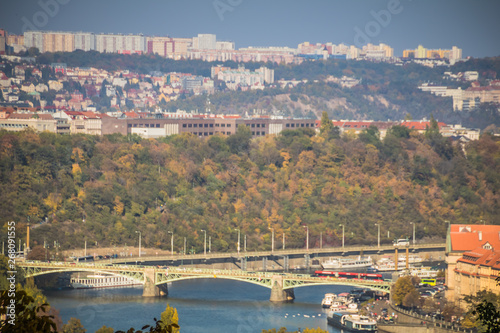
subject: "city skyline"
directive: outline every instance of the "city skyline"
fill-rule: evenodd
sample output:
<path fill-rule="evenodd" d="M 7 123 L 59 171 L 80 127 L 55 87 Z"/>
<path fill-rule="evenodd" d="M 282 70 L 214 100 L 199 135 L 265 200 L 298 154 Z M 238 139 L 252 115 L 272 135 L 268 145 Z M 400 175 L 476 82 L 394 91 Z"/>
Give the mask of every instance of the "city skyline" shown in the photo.
<path fill-rule="evenodd" d="M 401 56 L 404 49 L 413 49 L 420 45 L 430 49 L 448 49 L 455 45 L 463 49 L 463 56 L 483 57 L 500 55 L 500 44 L 494 43 L 496 34 L 500 29 L 500 22 L 494 18 L 500 10 L 500 2 L 486 0 L 479 3 L 465 0 L 444 0 L 439 2 L 402 0 L 370 1 L 331 1 L 319 0 L 311 2 L 277 0 L 267 4 L 262 1 L 228 0 L 202 1 L 198 0 L 161 2 L 151 0 L 140 3 L 128 0 L 100 2 L 93 0 L 82 2 L 66 0 L 30 0 L 4 4 L 0 16 L 0 27 L 14 34 L 19 34 L 27 30 L 52 30 L 154 35 L 158 36 L 167 35 L 173 37 L 190 37 L 205 33 L 217 35 L 217 40 L 233 41 L 237 49 L 250 46 L 280 46 L 295 47 L 302 42 L 321 43 L 343 43 L 360 47 L 368 43 L 385 43 L 394 48 L 394 54 Z"/>

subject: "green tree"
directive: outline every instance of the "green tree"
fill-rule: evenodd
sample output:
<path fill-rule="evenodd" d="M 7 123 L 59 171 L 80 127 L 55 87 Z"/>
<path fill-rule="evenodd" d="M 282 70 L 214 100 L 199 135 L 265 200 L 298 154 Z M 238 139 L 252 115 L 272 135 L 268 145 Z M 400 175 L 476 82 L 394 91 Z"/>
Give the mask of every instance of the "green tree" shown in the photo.
<path fill-rule="evenodd" d="M 230 148 L 230 150 L 233 154 L 237 154 L 241 153 L 248 152 L 252 135 L 250 128 L 244 125 L 239 125 L 237 130 L 235 134 L 228 137 L 226 141 Z"/>
<path fill-rule="evenodd" d="M 1 292 L 0 301 L 0 316 L 7 316 L 5 320 L 0 321 L 0 331 L 4 333 L 31 333 L 35 332 L 40 333 L 47 333 L 57 331 L 57 327 L 54 321 L 54 316 L 44 314 L 49 304 L 44 304 L 40 306 L 33 307 L 31 306 L 34 301 L 24 290 L 17 290 L 13 298 L 8 289 Z M 12 313 L 15 313 L 15 317 L 8 316 L 12 311 L 6 307 L 13 303 L 10 302 L 14 299 L 15 308 Z"/>
<path fill-rule="evenodd" d="M 63 325 L 63 333 L 85 333 L 86 331 L 81 323 L 79 319 L 75 318 L 70 318 L 68 322 L 68 323 Z"/>

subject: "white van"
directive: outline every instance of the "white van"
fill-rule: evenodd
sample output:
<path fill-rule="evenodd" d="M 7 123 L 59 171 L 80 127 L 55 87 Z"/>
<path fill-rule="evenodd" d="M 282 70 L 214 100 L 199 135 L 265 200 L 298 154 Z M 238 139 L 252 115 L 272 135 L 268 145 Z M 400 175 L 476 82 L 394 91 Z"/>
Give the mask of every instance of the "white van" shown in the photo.
<path fill-rule="evenodd" d="M 410 241 L 407 239 L 397 239 L 399 240 L 395 240 L 394 245 L 395 246 L 401 247 L 405 246 L 409 246 L 410 245 Z"/>

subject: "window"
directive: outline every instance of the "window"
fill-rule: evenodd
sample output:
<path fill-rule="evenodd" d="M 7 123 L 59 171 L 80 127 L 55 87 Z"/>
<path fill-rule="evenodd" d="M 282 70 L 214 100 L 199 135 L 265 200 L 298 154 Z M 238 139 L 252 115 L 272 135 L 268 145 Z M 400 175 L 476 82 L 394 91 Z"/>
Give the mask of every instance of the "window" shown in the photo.
<path fill-rule="evenodd" d="M 199 125 L 195 123 L 193 126 L 194 126 L 195 128 Z"/>
<path fill-rule="evenodd" d="M 183 128 L 186 128 L 187 126 L 187 124 L 183 124 Z"/>
<path fill-rule="evenodd" d="M 258 129 L 259 128 L 261 124 L 257 124 Z"/>
<path fill-rule="evenodd" d="M 255 126 L 255 124 L 252 123 L 251 126 L 253 129 Z"/>
<path fill-rule="evenodd" d="M 132 124 L 128 124 L 128 128 L 131 128 L 132 126 Z"/>
<path fill-rule="evenodd" d="M 208 124 L 205 123 L 204 126 L 206 129 L 208 126 Z"/>
<path fill-rule="evenodd" d="M 303 123 L 301 123 L 301 127 L 304 127 L 306 125 Z"/>
<path fill-rule="evenodd" d="M 290 124 L 287 123 L 286 126 L 288 129 L 290 126 Z"/>
<path fill-rule="evenodd" d="M 212 128 L 215 126 L 212 124 L 211 123 L 209 127 Z"/>
<path fill-rule="evenodd" d="M 155 128 L 156 126 L 156 128 L 160 128 L 160 124 L 158 124 L 160 123 L 156 124 Z"/>
<path fill-rule="evenodd" d="M 227 127 L 231 127 L 231 124 L 227 124 Z"/>
<path fill-rule="evenodd" d="M 188 124 L 188 128 L 192 128 L 192 124 Z"/>
<path fill-rule="evenodd" d="M 265 128 L 267 126 L 264 124 L 262 124 L 262 128 Z"/>
<path fill-rule="evenodd" d="M 221 124 L 221 127 L 226 127 L 226 124 Z"/>

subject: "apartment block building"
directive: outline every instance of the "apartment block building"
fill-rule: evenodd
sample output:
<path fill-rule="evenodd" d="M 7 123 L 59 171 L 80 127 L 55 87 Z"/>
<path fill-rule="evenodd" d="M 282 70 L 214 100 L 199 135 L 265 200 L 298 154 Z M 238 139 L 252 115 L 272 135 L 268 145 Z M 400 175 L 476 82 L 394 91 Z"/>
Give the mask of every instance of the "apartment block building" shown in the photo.
<path fill-rule="evenodd" d="M 75 36 L 73 33 L 61 32 L 45 32 L 42 34 L 43 48 L 43 52 L 71 52 L 75 50 Z"/>
<path fill-rule="evenodd" d="M 137 134 L 146 138 L 155 138 L 184 133 L 189 133 L 201 137 L 207 137 L 218 134 L 225 135 L 231 135 L 236 133 L 238 126 L 245 125 L 250 128 L 253 137 L 260 137 L 269 134 L 278 134 L 284 130 L 290 130 L 302 128 L 310 128 L 315 129 L 316 124 L 314 119 L 284 119 L 262 118 L 242 118 L 237 116 L 205 117 L 181 118 L 161 118 L 157 119 L 153 118 L 144 119 L 138 118 L 127 118 L 123 119 L 107 117 L 102 119 L 102 134 L 120 133 L 124 135 L 131 134 Z"/>
<path fill-rule="evenodd" d="M 146 38 L 142 35 L 134 35 L 112 34 L 96 34 L 95 37 L 95 47 L 96 51 L 106 53 L 118 53 L 129 54 L 136 53 L 140 54 L 145 53 L 146 49 Z"/>
<path fill-rule="evenodd" d="M 403 50 L 403 58 L 429 59 L 448 59 L 452 63 L 461 59 L 462 59 L 462 50 L 454 45 L 450 50 L 442 49 L 427 49 L 420 44 L 416 49 L 413 50 L 409 49 Z"/>

